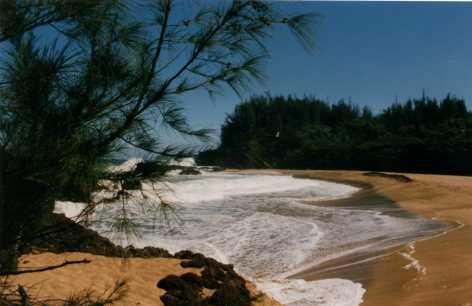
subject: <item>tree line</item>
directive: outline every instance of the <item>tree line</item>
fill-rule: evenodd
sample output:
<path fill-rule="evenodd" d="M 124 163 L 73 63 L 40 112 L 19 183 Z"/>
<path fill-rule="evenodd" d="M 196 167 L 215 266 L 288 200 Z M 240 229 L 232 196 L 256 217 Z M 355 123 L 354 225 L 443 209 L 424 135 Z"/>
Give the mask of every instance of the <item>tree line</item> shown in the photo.
<path fill-rule="evenodd" d="M 303 98 L 265 95 L 253 97 L 236 106 L 234 112 L 228 115 L 221 129 L 220 143 L 217 148 L 201 152 L 198 157 L 200 163 L 245 168 L 348 169 L 428 173 L 472 174 L 472 113 L 467 110 L 465 100 L 449 95 L 440 100 L 424 96 L 401 103 L 395 103 L 376 115 L 367 107 L 362 108 L 342 100 L 334 104 L 312 97 Z"/>

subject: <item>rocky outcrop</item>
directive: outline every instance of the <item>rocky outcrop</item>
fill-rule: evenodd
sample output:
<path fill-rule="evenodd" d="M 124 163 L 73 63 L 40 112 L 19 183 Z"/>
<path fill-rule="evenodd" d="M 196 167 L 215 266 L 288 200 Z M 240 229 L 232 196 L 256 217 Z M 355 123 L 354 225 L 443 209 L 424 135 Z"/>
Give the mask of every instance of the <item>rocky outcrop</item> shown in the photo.
<path fill-rule="evenodd" d="M 163 257 L 169 258 L 173 256 L 167 251 L 161 248 L 149 247 L 138 249 L 131 247 L 124 248 L 114 244 L 108 239 L 99 235 L 98 233 L 79 224 L 69 219 L 63 215 L 53 214 L 49 223 L 48 228 L 45 232 L 31 242 L 21 253 L 29 253 L 34 250 L 47 251 L 55 253 L 72 252 L 83 252 L 111 257 L 138 257 L 142 258 Z"/>
<path fill-rule="evenodd" d="M 162 248 L 147 247 L 140 249 L 132 247 L 124 248 L 115 245 L 108 239 L 101 236 L 96 232 L 72 221 L 63 215 L 54 215 L 50 231 L 34 241 L 23 253 L 28 253 L 34 251 L 47 251 L 55 253 L 72 252 L 83 252 L 110 257 L 125 257 L 152 258 L 159 257 L 180 259 L 182 268 L 202 268 L 201 276 L 190 272 L 179 276 L 169 275 L 158 282 L 157 286 L 167 292 L 161 296 L 161 300 L 165 306 L 248 306 L 252 304 L 257 305 L 280 305 L 272 302 L 266 303 L 252 303 L 268 298 L 260 293 L 255 294 L 255 289 L 249 290 L 246 281 L 235 272 L 232 265 L 224 264 L 200 254 L 189 251 L 182 251 L 172 255 Z"/>
<path fill-rule="evenodd" d="M 194 168 L 190 167 L 185 167 L 187 168 L 182 169 L 179 174 L 182 175 L 198 175 L 202 173 L 198 170 Z"/>
<path fill-rule="evenodd" d="M 157 285 L 158 287 L 167 291 L 161 298 L 165 306 L 181 306 L 185 305 L 204 306 L 247 306 L 251 305 L 251 295 L 246 286 L 246 281 L 234 271 L 233 266 L 220 263 L 213 259 L 205 257 L 201 254 L 197 254 L 187 251 L 183 251 L 175 254 L 176 258 L 183 259 L 181 266 L 186 267 L 203 268 L 201 276 L 191 273 L 187 273 L 180 276 L 171 275 L 159 281 Z M 212 295 L 203 295 L 203 288 L 213 290 Z"/>

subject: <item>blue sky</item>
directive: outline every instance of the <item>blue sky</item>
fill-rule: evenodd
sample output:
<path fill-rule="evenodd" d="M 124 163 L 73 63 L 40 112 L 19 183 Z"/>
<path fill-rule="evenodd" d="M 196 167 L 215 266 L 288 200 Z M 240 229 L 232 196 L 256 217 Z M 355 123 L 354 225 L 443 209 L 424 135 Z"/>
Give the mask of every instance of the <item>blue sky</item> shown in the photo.
<path fill-rule="evenodd" d="M 289 13 L 309 11 L 313 11 L 322 15 L 317 30 L 317 46 L 315 52 L 311 54 L 304 51 L 291 36 L 289 32 L 281 29 L 274 34 L 273 40 L 268 43 L 272 54 L 266 65 L 266 72 L 269 77 L 264 86 L 255 86 L 246 96 L 263 93 L 268 90 L 273 94 L 314 95 L 320 98 L 335 102 L 342 98 L 349 99 L 356 104 L 369 106 L 375 111 L 379 111 L 394 102 L 397 96 L 400 102 L 408 98 L 421 96 L 423 88 L 428 96 L 444 97 L 449 92 L 467 100 L 469 107 L 472 107 L 472 13 L 472 3 L 341 2 L 283 2 L 277 4 L 281 10 Z M 240 99 L 229 91 L 226 95 L 211 101 L 206 94 L 196 93 L 186 98 L 184 103 L 190 122 L 199 127 L 209 127 L 218 128 L 224 120 L 226 114 L 231 112 Z"/>
<path fill-rule="evenodd" d="M 397 100 L 401 102 L 411 97 L 419 97 L 424 89 L 427 95 L 440 98 L 449 93 L 466 99 L 468 106 L 472 109 L 472 14 L 472 2 L 342 2 L 287 1 L 273 3 L 284 13 L 290 14 L 306 12 L 317 12 L 320 16 L 316 29 L 316 50 L 311 53 L 306 52 L 296 41 L 287 29 L 277 28 L 268 44 L 271 56 L 266 63 L 265 71 L 268 77 L 264 85 L 256 85 L 242 97 L 265 93 L 302 96 L 311 95 L 334 103 L 343 98 L 361 106 L 367 105 L 377 113 Z M 227 114 L 233 112 L 234 106 L 242 100 L 228 89 L 224 95 L 212 100 L 205 92 L 194 92 L 183 97 L 182 102 L 191 125 L 196 128 L 212 128 L 218 131 Z M 149 11 L 137 11 L 137 17 L 149 18 Z M 181 0 L 206 2 L 217 0 Z M 176 140 L 173 133 L 168 139 Z"/>

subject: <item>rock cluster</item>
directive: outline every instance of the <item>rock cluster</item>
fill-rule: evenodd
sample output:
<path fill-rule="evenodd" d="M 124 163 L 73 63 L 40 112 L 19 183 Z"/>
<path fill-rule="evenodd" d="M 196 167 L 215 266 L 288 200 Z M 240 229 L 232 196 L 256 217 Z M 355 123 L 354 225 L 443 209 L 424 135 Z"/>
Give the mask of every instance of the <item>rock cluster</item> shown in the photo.
<path fill-rule="evenodd" d="M 204 268 L 200 276 L 193 273 L 187 273 L 180 276 L 170 275 L 158 282 L 157 286 L 167 291 L 161 298 L 165 306 L 211 306 L 247 306 L 251 305 L 251 296 L 249 291 L 246 287 L 246 283 L 244 279 L 235 272 L 232 265 L 222 264 L 213 259 L 205 257 L 201 254 L 195 254 L 189 251 L 183 251 L 175 254 L 176 258 L 184 259 L 181 264 L 184 267 Z M 206 296 L 202 293 L 204 288 L 214 290 L 211 295 Z"/>
<path fill-rule="evenodd" d="M 55 230 L 34 241 L 27 250 L 22 250 L 24 254 L 36 250 L 42 250 L 56 253 L 69 252 L 85 252 L 93 254 L 114 257 L 137 257 L 146 258 L 161 257 L 182 259 L 181 266 L 185 268 L 203 268 L 201 276 L 193 273 L 186 273 L 180 276 L 170 275 L 159 281 L 157 286 L 167 292 L 160 298 L 165 306 L 251 306 L 251 295 L 246 286 L 245 280 L 235 272 L 232 265 L 222 264 L 213 259 L 200 254 L 189 251 L 182 251 L 172 255 L 167 251 L 161 248 L 147 247 L 140 249 L 132 247 L 123 248 L 115 245 L 108 239 L 101 236 L 96 232 L 72 221 L 63 215 L 54 215 L 53 220 Z"/>
<path fill-rule="evenodd" d="M 53 214 L 50 221 L 52 230 L 44 234 L 37 239 L 33 240 L 26 250 L 21 250 L 21 253 L 28 253 L 34 250 L 41 250 L 55 253 L 72 252 L 86 252 L 96 255 L 100 255 L 112 257 L 136 257 L 145 258 L 162 257 L 169 258 L 173 257 L 169 252 L 161 248 L 147 247 L 141 249 L 137 249 L 131 246 L 125 248 L 115 245 L 108 239 L 101 236 L 96 232 L 72 221 L 63 215 Z"/>

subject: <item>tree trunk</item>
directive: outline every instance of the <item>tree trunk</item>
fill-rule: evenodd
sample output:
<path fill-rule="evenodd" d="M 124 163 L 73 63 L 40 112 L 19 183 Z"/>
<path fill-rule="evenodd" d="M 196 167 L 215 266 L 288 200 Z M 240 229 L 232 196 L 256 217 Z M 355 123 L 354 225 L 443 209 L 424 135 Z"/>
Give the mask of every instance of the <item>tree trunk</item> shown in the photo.
<path fill-rule="evenodd" d="M 11 217 L 8 212 L 8 208 L 9 198 L 7 194 L 8 190 L 7 186 L 7 179 L 5 178 L 7 158 L 4 150 L 0 147 L 0 272 L 16 270 L 17 260 L 17 246 L 15 240 L 10 236 L 15 232 L 11 228 L 12 222 Z"/>
<path fill-rule="evenodd" d="M 23 252 L 28 246 L 30 242 L 28 239 L 38 232 L 46 215 L 52 211 L 54 202 L 48 201 L 48 188 L 44 184 L 12 175 L 8 175 L 7 163 L 10 161 L 4 150 L 0 149 L 0 273 L 7 271 L 15 271 L 17 266 L 17 261 L 19 254 Z"/>
<path fill-rule="evenodd" d="M 5 241 L 4 240 L 4 223 L 5 225 L 4 213 L 5 209 L 4 208 L 5 203 L 4 194 L 4 178 L 3 180 L 4 172 L 4 166 L 3 162 L 4 156 L 3 158 L 4 153 L 2 148 L 0 148 L 0 250 L 2 250 L 4 246 Z M 1 271 L 1 266 L 0 269 Z"/>
<path fill-rule="evenodd" d="M 4 162 L 4 154 L 3 149 L 0 149 L 0 273 L 10 268 L 8 262 L 10 261 L 9 257 L 10 251 L 6 244 L 6 227 L 5 229 L 6 222 L 5 213 L 6 209 L 5 208 L 6 202 L 4 182 L 4 173 L 5 169 Z"/>

